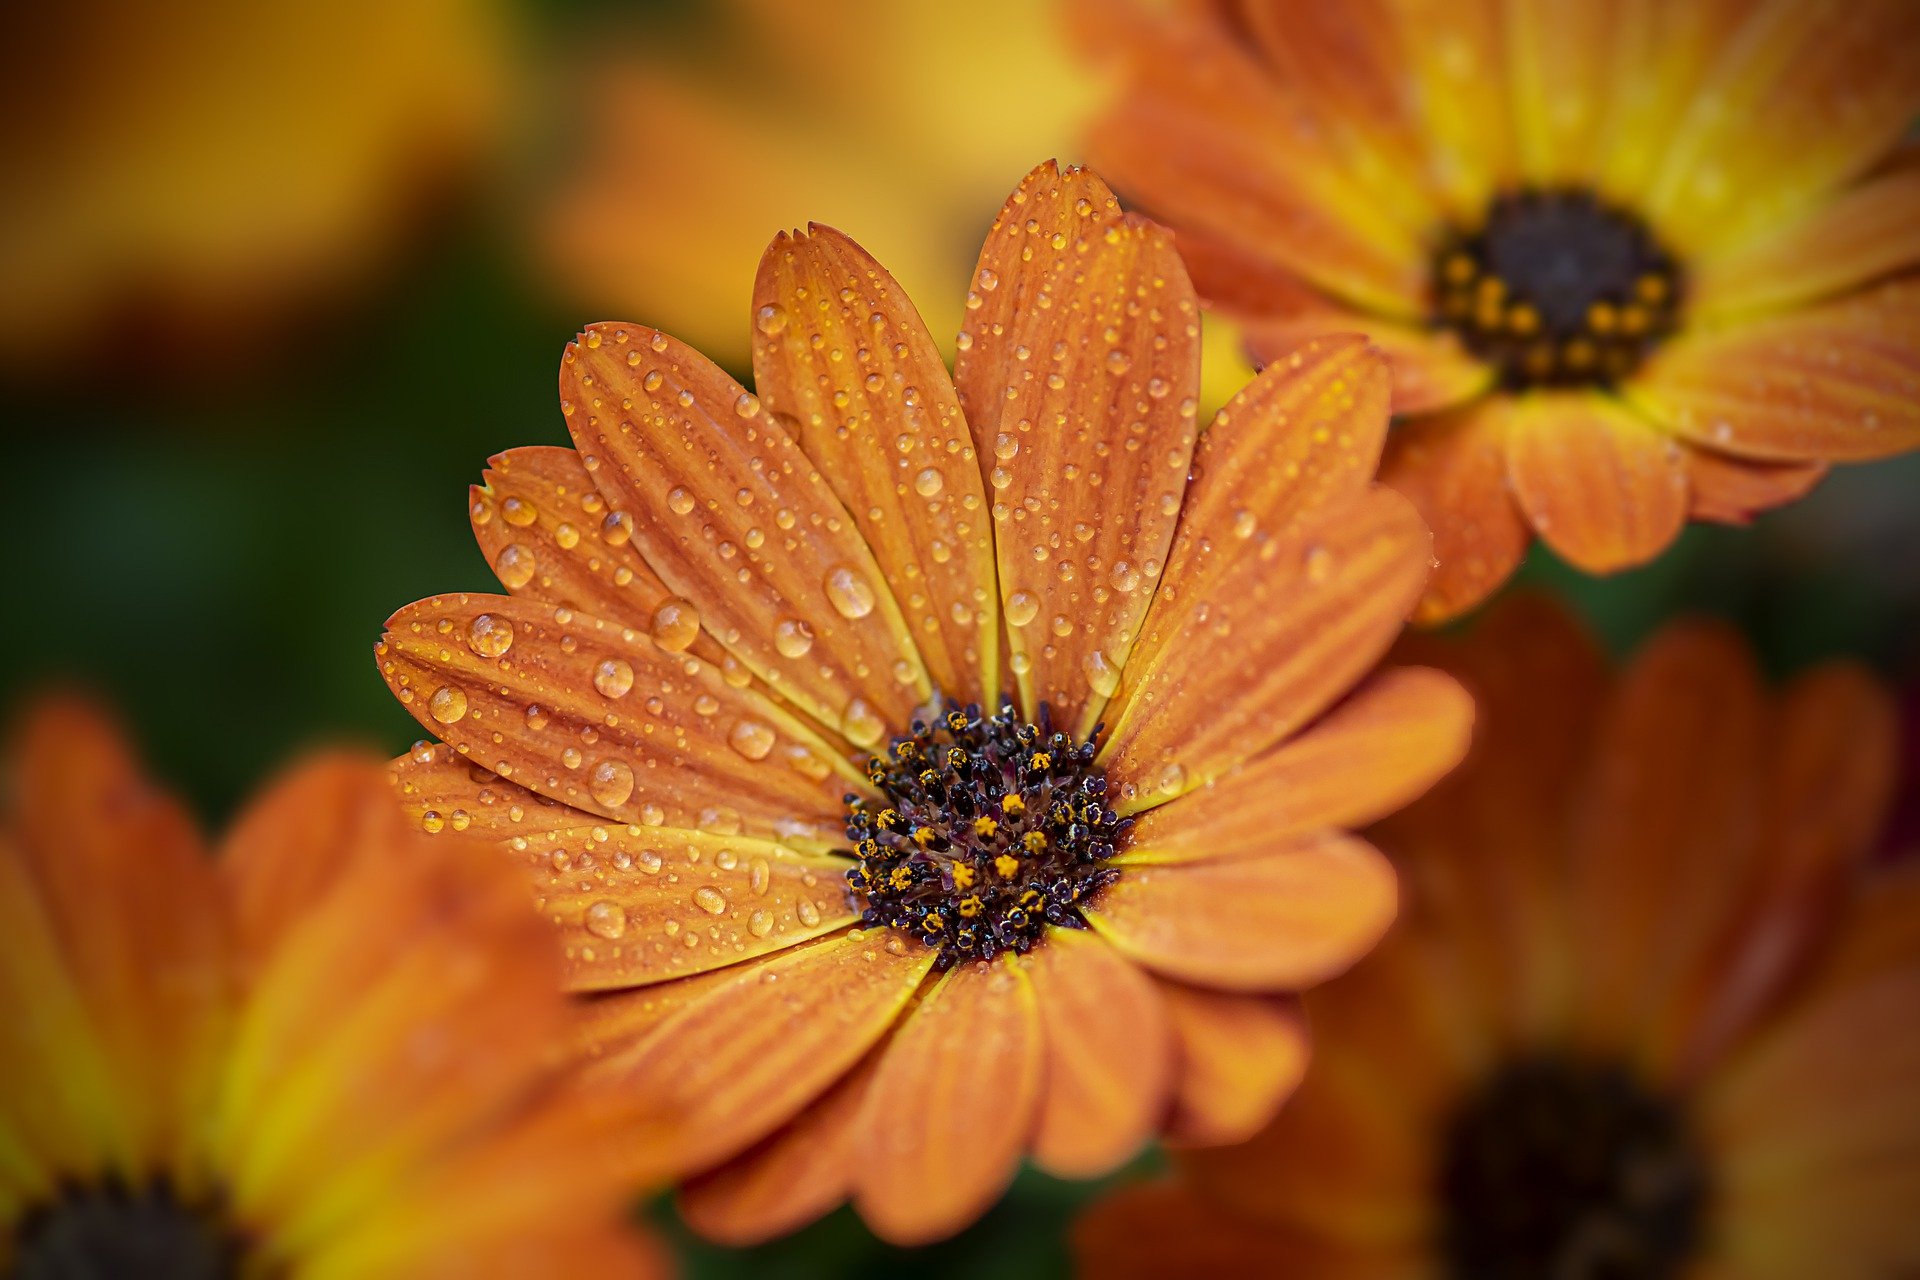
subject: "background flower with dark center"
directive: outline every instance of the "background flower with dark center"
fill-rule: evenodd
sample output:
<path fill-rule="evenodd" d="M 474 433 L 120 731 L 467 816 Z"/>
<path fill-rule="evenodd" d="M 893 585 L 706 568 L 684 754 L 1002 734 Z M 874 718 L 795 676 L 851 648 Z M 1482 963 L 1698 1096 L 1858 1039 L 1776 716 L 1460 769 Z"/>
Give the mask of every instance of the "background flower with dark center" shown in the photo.
<path fill-rule="evenodd" d="M 1184 1183 L 1129 1189 L 1096 1208 L 1076 1232 L 1087 1275 L 1157 1275 L 1165 1263 L 1307 1277 L 1886 1277 L 1920 1266 L 1920 1230 L 1913 1213 L 1920 1152 L 1920 867 L 1867 864 L 1893 785 L 1897 737 L 1891 698 L 1857 667 L 1821 666 L 1768 696 L 1742 643 L 1718 626 L 1679 624 L 1655 638 L 1615 681 L 1584 637 L 1547 606 L 1519 599 L 1498 607 L 1468 640 L 1408 647 L 1458 674 L 1479 699 L 1477 739 L 1466 764 L 1424 800 L 1373 830 L 1408 882 L 1402 924 L 1362 967 L 1309 997 L 1317 1048 L 1302 1088 L 1268 1131 L 1242 1148 L 1193 1154 Z"/>
<path fill-rule="evenodd" d="M 1882 457 L 1920 445 L 1920 174 L 1900 139 L 1920 108 L 1920 10 L 1905 0 L 1664 5 L 1645 3 L 1221 3 L 1132 18 L 1127 88 L 1094 132 L 1089 155 L 1118 185 L 1176 228 L 1198 289 L 1211 308 L 1245 319 L 1257 355 L 1281 355 L 1310 333 L 1359 329 L 1390 353 L 1397 425 L 1381 478 L 1413 499 L 1433 529 L 1439 566 L 1420 615 L 1437 621 L 1473 606 L 1513 572 L 1534 533 L 1580 569 L 1605 574 L 1655 557 L 1691 517 L 1737 523 L 1802 495 L 1831 463 Z"/>
<path fill-rule="evenodd" d="M 317 759 L 271 789 L 238 821 L 215 861 L 180 808 L 152 789 L 111 728 L 87 706 L 54 700 L 32 713 L 15 741 L 0 825 L 0 1267 L 16 1277 L 377 1277 L 661 1274 L 661 1259 L 620 1224 L 625 1176 L 644 1153 L 616 1153 L 601 1135 L 625 1119 L 628 1101 L 566 1082 L 555 1059 L 575 1016 L 556 992 L 554 946 L 512 877 L 403 823 L 375 760 Z"/>
<path fill-rule="evenodd" d="M 1471 708 L 1451 679 L 1416 669 L 1368 676 L 1425 586 L 1430 541 L 1407 500 L 1372 483 L 1389 397 L 1384 361 L 1358 338 L 1319 341 L 1273 367 L 1198 435 L 1197 305 L 1168 234 L 1119 208 L 1097 177 L 1047 164 L 1028 175 L 994 222 L 976 270 L 953 376 L 894 279 L 844 235 L 822 227 L 776 240 L 763 259 L 753 301 L 757 395 L 679 342 L 642 325 L 592 325 L 565 354 L 560 393 L 577 449 L 511 450 L 471 495 L 474 529 L 511 596 L 434 597 L 396 613 L 377 652 L 382 676 L 444 746 L 424 745 L 396 765 L 410 808 L 429 829 L 487 831 L 510 851 L 566 940 L 574 989 L 611 992 L 596 1005 L 598 1069 L 686 1121 L 684 1212 L 716 1239 L 757 1240 L 807 1221 L 849 1197 L 881 1236 L 912 1243 L 959 1229 L 995 1199 L 1024 1152 L 1061 1176 L 1112 1169 L 1157 1133 L 1214 1143 L 1251 1134 L 1293 1085 L 1306 1048 L 1292 993 L 1345 968 L 1377 939 L 1395 911 L 1391 871 L 1345 829 L 1415 796 L 1462 752 Z"/>

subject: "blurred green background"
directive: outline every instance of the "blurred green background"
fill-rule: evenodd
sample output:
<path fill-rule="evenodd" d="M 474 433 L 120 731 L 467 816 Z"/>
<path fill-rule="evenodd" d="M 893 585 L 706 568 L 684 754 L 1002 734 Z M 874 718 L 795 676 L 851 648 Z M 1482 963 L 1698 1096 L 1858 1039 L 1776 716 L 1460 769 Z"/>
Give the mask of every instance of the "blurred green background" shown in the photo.
<path fill-rule="evenodd" d="M 554 384 L 562 345 L 582 322 L 602 318 L 619 288 L 583 288 L 543 244 L 541 207 L 583 152 L 573 114 L 586 70 L 604 50 L 719 41 L 727 28 L 681 4 L 524 6 L 501 15 L 504 54 L 491 124 L 427 200 L 404 202 L 406 214 L 350 289 L 300 290 L 224 315 L 199 344 L 173 342 L 164 298 L 105 307 L 8 368 L 0 392 L 13 591 L 0 637 L 6 703 L 55 681 L 94 689 L 125 716 L 156 770 L 215 825 L 292 753 L 317 741 L 356 740 L 398 753 L 419 733 L 376 677 L 370 649 L 390 611 L 427 593 L 494 586 L 466 527 L 466 491 L 491 453 L 518 444 L 566 442 Z M 1572 599 L 1617 650 L 1682 612 L 1712 612 L 1736 620 L 1779 673 L 1837 654 L 1866 659 L 1911 694 L 1920 671 L 1920 458 L 1837 472 L 1806 501 L 1743 530 L 1696 526 L 1656 565 L 1604 581 L 1585 580 L 1537 549 L 1521 577 Z M 1006 1201 L 965 1235 L 912 1257 L 921 1275 L 1041 1276 L 1064 1269 L 1064 1225 L 1099 1190 L 1026 1174 Z M 698 1276 L 884 1275 L 907 1265 L 843 1211 L 788 1241 L 740 1255 L 696 1244 L 657 1211 Z M 953 220 L 976 236 L 1003 192 L 1042 154 L 1015 138 L 987 196 Z M 632 319 L 676 327 L 636 290 Z M 626 235 L 647 236 L 645 191 L 636 193 Z M 733 309 L 745 339 L 747 297 L 692 300 Z M 836 211 L 842 229 L 862 238 L 861 207 Z M 954 262 L 971 260 L 972 241 L 953 247 Z M 750 260 L 731 265 L 732 277 L 751 279 Z M 762 237 L 787 224 L 769 213 Z"/>

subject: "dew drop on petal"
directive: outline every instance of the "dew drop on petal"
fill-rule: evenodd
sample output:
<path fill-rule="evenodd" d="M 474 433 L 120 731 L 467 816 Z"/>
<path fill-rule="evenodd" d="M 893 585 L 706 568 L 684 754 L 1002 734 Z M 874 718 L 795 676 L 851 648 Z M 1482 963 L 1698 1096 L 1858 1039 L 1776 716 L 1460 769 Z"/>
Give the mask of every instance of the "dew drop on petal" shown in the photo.
<path fill-rule="evenodd" d="M 513 631 L 511 622 L 487 613 L 474 616 L 469 625 L 468 632 L 468 645 L 476 655 L 487 658 L 498 658 L 507 652 L 513 641 Z"/>
<path fill-rule="evenodd" d="M 944 486 L 944 478 L 937 469 L 929 467 L 920 471 L 915 478 L 915 490 L 921 496 L 930 498 L 939 494 Z"/>
<path fill-rule="evenodd" d="M 654 612 L 651 623 L 650 633 L 655 643 L 662 648 L 676 652 L 687 650 L 698 636 L 700 625 L 700 618 L 697 608 L 685 600 L 670 598 L 662 603 Z"/>
<path fill-rule="evenodd" d="M 775 647 L 783 656 L 792 659 L 804 656 L 813 647 L 814 637 L 811 627 L 803 620 L 796 618 L 783 618 L 776 623 L 774 631 Z"/>
<path fill-rule="evenodd" d="M 721 915 L 727 910 L 728 904 L 725 896 L 717 887 L 706 885 L 695 890 L 692 896 L 695 904 L 710 915 Z"/>
<path fill-rule="evenodd" d="M 596 665 L 592 678 L 595 688 L 604 696 L 611 698 L 623 697 L 631 690 L 635 677 L 631 664 L 621 658 L 606 658 Z"/>
<path fill-rule="evenodd" d="M 886 723 L 874 708 L 863 699 L 857 697 L 849 701 L 842 715 L 841 730 L 845 737 L 856 746 L 867 748 L 877 744 L 886 734 Z"/>
<path fill-rule="evenodd" d="M 438 688 L 430 697 L 428 706 L 431 717 L 442 724 L 451 725 L 462 719 L 468 711 L 468 699 L 466 693 L 458 687 L 449 685 Z"/>
<path fill-rule="evenodd" d="M 1082 668 L 1090 686 L 1095 693 L 1103 697 L 1109 697 L 1117 690 L 1120 679 L 1119 670 L 1101 650 L 1092 650 L 1082 661 Z"/>
<path fill-rule="evenodd" d="M 678 515 L 687 515 L 695 509 L 696 501 L 691 492 L 682 486 L 676 486 L 667 494 L 667 504 L 670 510 Z"/>
<path fill-rule="evenodd" d="M 752 911 L 747 926 L 749 932 L 756 938 L 765 938 L 772 932 L 774 925 L 773 917 L 764 909 Z"/>
<path fill-rule="evenodd" d="M 825 593 L 836 611 L 848 619 L 863 618 L 873 611 L 876 601 L 874 590 L 851 566 L 842 565 L 829 570 L 824 583 Z"/>
<path fill-rule="evenodd" d="M 796 905 L 796 914 L 799 920 L 804 926 L 811 927 L 818 924 L 820 917 L 820 913 L 817 907 L 811 900 L 801 899 Z"/>
<path fill-rule="evenodd" d="M 617 807 L 625 803 L 632 793 L 635 781 L 632 768 L 623 761 L 611 757 L 597 762 L 589 775 L 588 790 L 595 802 L 606 807 Z"/>
<path fill-rule="evenodd" d="M 775 735 L 772 729 L 759 721 L 743 719 L 734 724 L 728 735 L 729 745 L 745 759 L 757 761 L 763 759 L 770 753 L 775 743 Z"/>
<path fill-rule="evenodd" d="M 587 931 L 601 938 L 611 940 L 619 939 L 625 934 L 628 922 L 625 910 L 619 903 L 609 900 L 599 900 L 590 904 L 585 911 L 584 923 Z"/>
<path fill-rule="evenodd" d="M 533 553 L 523 545 L 516 543 L 505 546 L 496 558 L 494 566 L 497 578 L 509 589 L 515 590 L 525 586 L 533 579 L 536 569 L 536 562 Z"/>
<path fill-rule="evenodd" d="M 1023 591 L 1013 592 L 1007 599 L 1005 606 L 1006 617 L 1009 624 L 1018 627 L 1022 627 L 1028 624 L 1037 616 L 1039 609 L 1039 602 L 1033 594 Z"/>

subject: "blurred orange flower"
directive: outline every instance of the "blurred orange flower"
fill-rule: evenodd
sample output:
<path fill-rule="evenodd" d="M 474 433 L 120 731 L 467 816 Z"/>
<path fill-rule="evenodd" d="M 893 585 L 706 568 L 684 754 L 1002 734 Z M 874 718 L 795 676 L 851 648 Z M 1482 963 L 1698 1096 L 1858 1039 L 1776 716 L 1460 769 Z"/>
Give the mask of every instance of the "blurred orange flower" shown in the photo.
<path fill-rule="evenodd" d="M 488 0 L 282 0 L 266 4 L 216 0 L 148 5 L 88 1 L 77 6 L 9 5 L 0 29 L 0 365 L 24 368 L 73 350 L 109 320 L 137 317 L 139 338 L 114 345 L 115 362 L 148 360 L 201 332 L 226 334 L 300 300 L 361 280 L 435 190 L 470 161 L 500 105 L 505 74 L 502 19 Z"/>
<path fill-rule="evenodd" d="M 1769 697 L 1743 644 L 1721 627 L 1680 624 L 1653 641 L 1617 681 L 1562 615 L 1524 599 L 1496 609 L 1469 640 L 1408 647 L 1458 674 L 1479 699 L 1477 740 L 1466 764 L 1429 796 L 1373 831 L 1409 882 L 1403 922 L 1363 966 L 1308 997 L 1316 1035 L 1314 1062 L 1296 1098 L 1253 1143 L 1185 1159 L 1186 1181 L 1127 1190 L 1096 1208 L 1076 1233 L 1090 1277 L 1157 1275 L 1156 1262 L 1305 1277 L 1735 1276 L 1756 1280 L 1904 1274 L 1920 1262 L 1920 1083 L 1920 868 L 1865 865 L 1893 787 L 1897 735 L 1890 697 L 1852 666 L 1821 667 Z"/>
<path fill-rule="evenodd" d="M 231 831 L 216 862 L 179 806 L 152 789 L 112 728 L 87 706 L 55 700 L 38 707 L 19 734 L 0 819 L 0 1045 L 0 1269 L 9 1275 L 382 1277 L 660 1274 L 662 1262 L 621 1226 L 619 1171 L 597 1136 L 628 1104 L 558 1080 L 552 1047 L 568 1038 L 570 1012 L 556 991 L 552 939 L 511 879 L 420 836 L 399 814 L 376 761 L 317 759 L 268 791 Z"/>
<path fill-rule="evenodd" d="M 1907 1 L 1687 4 L 1379 0 L 1285 4 L 1247 0 L 1161 10 L 1085 5 L 1128 46 L 1127 87 L 1094 131 L 1089 155 L 1119 186 L 1176 227 L 1198 289 L 1211 308 L 1246 321 L 1255 355 L 1273 359 L 1313 333 L 1360 329 L 1390 353 L 1400 425 L 1387 448 L 1382 478 L 1412 498 L 1433 529 L 1439 568 L 1420 615 L 1435 621 L 1471 608 L 1510 575 L 1535 532 L 1572 564 L 1599 574 L 1648 561 L 1673 540 L 1688 516 L 1736 523 L 1805 494 L 1831 463 L 1887 456 L 1920 445 L 1920 171 L 1900 139 L 1920 108 L 1920 8 Z"/>
<path fill-rule="evenodd" d="M 1097 177 L 1044 164 L 1001 210 L 982 252 L 952 378 L 901 286 L 851 240 L 824 227 L 774 240 L 754 291 L 756 397 L 687 346 L 642 325 L 592 325 L 566 353 L 560 391 L 576 447 L 503 453 L 472 500 L 475 533 L 512 596 L 436 597 L 399 611 L 377 651 L 384 679 L 441 739 L 396 764 L 409 805 L 428 828 L 486 831 L 508 848 L 566 939 L 571 987 L 600 997 L 596 1073 L 659 1099 L 688 1129 L 685 1215 L 711 1237 L 746 1242 L 798 1226 L 850 1196 L 878 1234 L 907 1243 L 958 1230 L 996 1198 L 1024 1152 L 1066 1177 L 1111 1170 L 1159 1131 L 1196 1143 L 1246 1137 L 1293 1087 L 1307 1046 L 1291 993 L 1345 968 L 1378 938 L 1396 909 L 1393 876 L 1372 849 L 1344 832 L 1421 792 L 1463 751 L 1471 706 L 1451 679 L 1414 669 L 1365 678 L 1402 626 L 1428 575 L 1428 537 L 1405 499 L 1372 483 L 1389 397 L 1385 363 L 1358 338 L 1310 344 L 1245 390 L 1199 437 L 1197 305 L 1168 234 L 1118 207 Z"/>

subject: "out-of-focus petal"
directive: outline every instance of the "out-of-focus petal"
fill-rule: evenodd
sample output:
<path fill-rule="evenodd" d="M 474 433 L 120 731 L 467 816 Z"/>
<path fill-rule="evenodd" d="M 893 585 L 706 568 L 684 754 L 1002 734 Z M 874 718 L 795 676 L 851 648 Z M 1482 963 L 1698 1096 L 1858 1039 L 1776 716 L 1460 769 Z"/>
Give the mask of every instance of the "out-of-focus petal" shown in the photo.
<path fill-rule="evenodd" d="M 1508 578 L 1523 558 L 1532 535 L 1509 486 L 1506 454 L 1508 426 L 1504 401 L 1475 402 L 1448 414 L 1405 422 L 1391 432 L 1382 459 L 1380 481 L 1407 496 L 1431 531 L 1435 564 L 1426 592 L 1415 611 L 1417 621 L 1432 625 L 1454 618 L 1479 604 Z"/>
<path fill-rule="evenodd" d="M 1240 995 L 1159 979 L 1156 983 L 1176 1040 L 1176 1072 L 1173 1110 L 1166 1129 L 1168 1142 L 1188 1146 L 1213 1146 L 1245 1141 L 1266 1124 L 1299 1084 L 1307 1068 L 1310 1040 L 1307 1020 L 1296 998 Z"/>
<path fill-rule="evenodd" d="M 1776 461 L 1876 459 L 1920 446 L 1920 277 L 1905 277 L 1835 302 L 1730 327 L 1681 335 L 1657 350 L 1624 390 L 1629 399 L 1660 423 L 1690 441 L 1737 456 Z"/>
<path fill-rule="evenodd" d="M 1003 606 L 1023 712 L 1032 720 L 1044 700 L 1056 725 L 1085 733 L 1113 692 L 1171 544 L 1197 428 L 1199 307 L 1168 232 L 1120 210 L 1107 186 L 1090 172 L 1048 163 L 1029 173 L 996 218 L 982 251 L 954 378 L 988 480 Z"/>
<path fill-rule="evenodd" d="M 1383 654 L 1413 609 L 1428 576 L 1431 540 L 1411 505 L 1397 493 L 1375 486 L 1311 511 L 1293 525 L 1263 530 L 1255 507 L 1250 537 L 1240 537 L 1238 515 L 1207 527 L 1215 545 L 1198 573 L 1169 576 L 1146 622 L 1139 652 L 1120 683 L 1113 729 L 1101 756 L 1122 812 L 1135 812 L 1205 784 L 1300 729 L 1348 691 Z"/>
<path fill-rule="evenodd" d="M 1451 408 L 1478 397 L 1493 385 L 1495 368 L 1471 355 L 1451 331 L 1435 331 L 1377 317 L 1320 308 L 1246 320 L 1243 326 L 1249 348 L 1262 365 L 1277 360 L 1314 339 L 1332 334 L 1361 333 L 1384 353 L 1391 371 L 1392 409 L 1395 414 L 1425 414 Z"/>
<path fill-rule="evenodd" d="M 1635 4 L 1594 5 L 1578 0 L 1522 0 L 1504 5 L 1503 45 L 1512 97 L 1508 106 L 1517 171 L 1529 186 L 1546 187 L 1585 183 L 1591 176 L 1595 156 L 1603 153 L 1609 108 L 1622 82 L 1643 71 L 1639 65 L 1617 65 L 1620 25 L 1637 17 Z"/>
<path fill-rule="evenodd" d="M 961 703 L 992 703 L 1000 690 L 998 599 L 989 513 L 981 472 L 947 369 L 917 310 L 890 274 L 852 240 L 829 227 L 811 226 L 807 232 L 778 237 L 764 255 L 754 291 L 754 361 L 756 388 L 768 408 L 794 421 L 797 439 L 850 513 L 899 599 L 934 684 Z"/>
<path fill-rule="evenodd" d="M 853 770 L 796 717 L 750 689 L 736 687 L 713 667 L 603 620 L 519 598 L 462 595 L 418 601 L 392 616 L 379 658 L 383 677 L 414 716 L 464 755 L 555 800 L 617 821 L 751 834 L 824 846 L 834 844 Z"/>
<path fill-rule="evenodd" d="M 1569 562 L 1590 573 L 1603 574 L 1646 562 L 1670 544 L 1683 526 L 1688 510 L 1687 472 L 1682 448 L 1669 436 L 1606 396 L 1582 392 L 1527 395 L 1516 400 L 1510 409 L 1507 442 L 1509 476 L 1515 497 L 1540 536 Z"/>
<path fill-rule="evenodd" d="M 969 1223 L 1004 1190 L 1029 1139 L 1040 1093 L 1045 1046 L 1031 982 L 1016 964 L 1003 960 L 953 968 L 933 986 L 886 1046 L 859 1122 L 864 1159 L 855 1174 L 855 1204 L 873 1232 L 893 1244 L 917 1244 L 940 1238 Z"/>
<path fill-rule="evenodd" d="M 1166 976 L 1191 983 L 1241 991 L 1295 990 L 1316 984 L 1347 969 L 1377 942 L 1393 919 L 1397 908 L 1396 880 L 1391 865 L 1371 846 L 1356 838 L 1328 834 L 1261 856 L 1195 864 L 1130 866 L 1083 910 L 1089 921 L 1125 955 Z"/>
<path fill-rule="evenodd" d="M 1474 716 L 1473 698 L 1452 677 L 1430 668 L 1402 667 L 1381 672 L 1303 734 L 1219 778 L 1215 783 L 1148 810 L 1137 819 L 1118 863 L 1175 863 L 1257 856 L 1316 830 L 1359 827 L 1403 807 L 1459 763 L 1467 749 Z"/>
<path fill-rule="evenodd" d="M 1091 1177 L 1110 1172 L 1136 1153 L 1155 1131 L 1162 1118 L 1174 1073 L 1173 1034 L 1153 981 L 1095 934 L 1057 928 L 1028 958 L 1045 1041 L 1045 1056 L 1039 1112 L 1032 1147 L 1036 1164 L 1061 1178 Z"/>
<path fill-rule="evenodd" d="M 1691 517 L 1736 525 L 1748 524 L 1755 516 L 1803 497 L 1828 474 L 1826 462 L 1769 463 L 1739 458 L 1702 447 L 1688 446 L 1686 452 Z"/>
<path fill-rule="evenodd" d="M 865 748 L 878 742 L 932 692 L 904 618 L 861 533 L 823 476 L 760 401 L 699 353 L 643 325 L 592 325 L 567 349 L 559 381 L 562 400 L 577 447 L 602 494 L 634 518 L 633 542 L 670 589 L 696 607 L 701 625 L 765 681 L 820 722 Z"/>
<path fill-rule="evenodd" d="M 1481 217 L 1494 193 L 1511 185 L 1519 175 L 1512 129 L 1511 74 L 1503 44 L 1503 18 L 1498 0 L 1387 0 L 1397 20 L 1406 74 L 1411 77 L 1411 109 L 1423 128 L 1431 180 L 1456 220 L 1470 226 Z"/>

